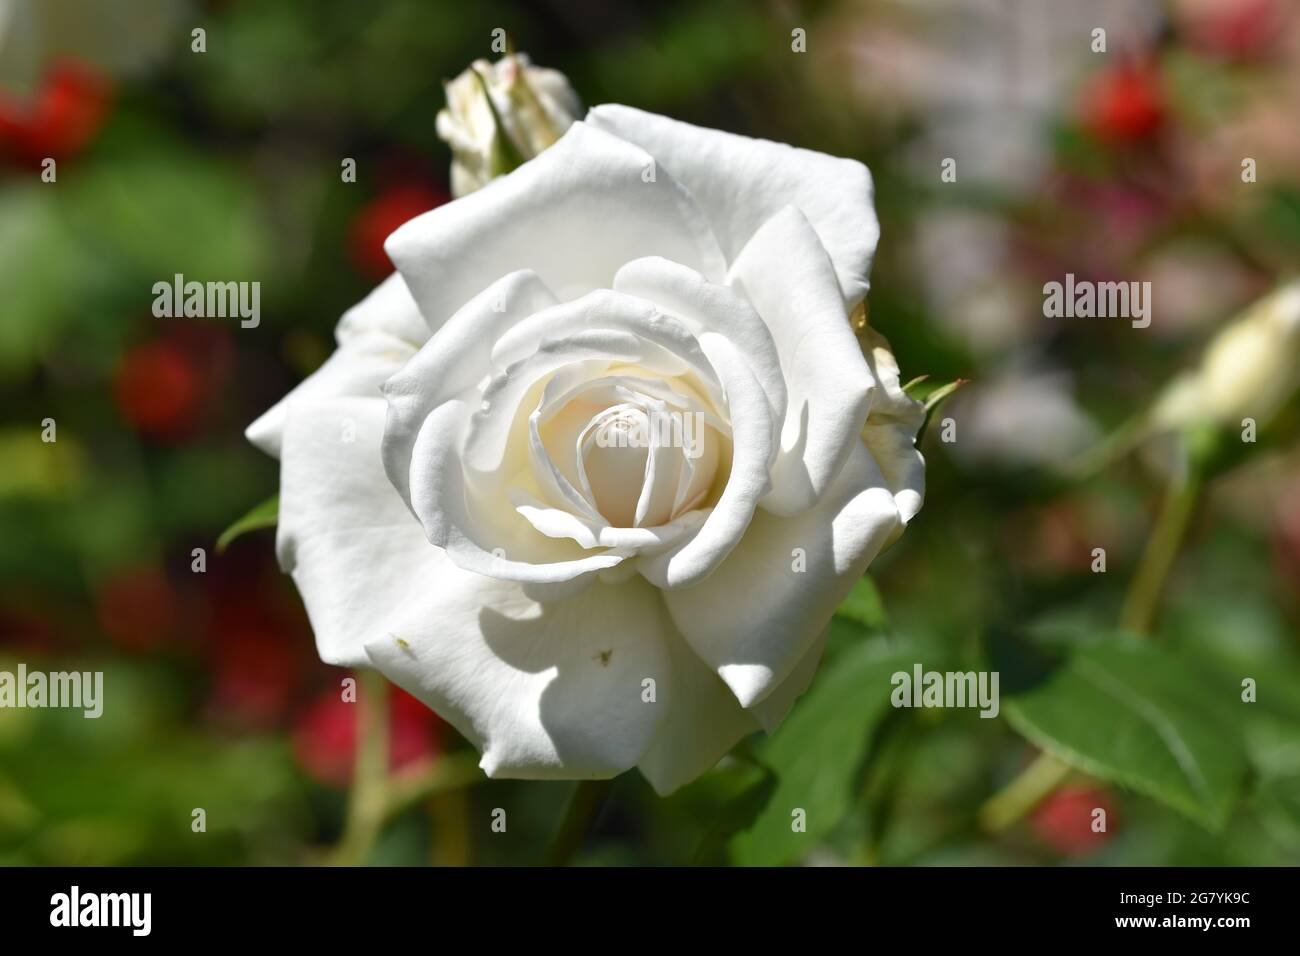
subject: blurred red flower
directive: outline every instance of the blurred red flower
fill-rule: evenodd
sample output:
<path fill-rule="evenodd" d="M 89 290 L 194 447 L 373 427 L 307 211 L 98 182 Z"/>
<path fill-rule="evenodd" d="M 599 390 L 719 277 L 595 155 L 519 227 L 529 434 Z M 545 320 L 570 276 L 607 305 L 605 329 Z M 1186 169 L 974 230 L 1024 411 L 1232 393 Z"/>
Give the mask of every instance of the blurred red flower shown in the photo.
<path fill-rule="evenodd" d="M 301 765 L 312 778 L 329 786 L 346 787 L 351 780 L 357 741 L 358 703 L 343 702 L 339 689 L 331 689 L 320 695 L 297 719 L 292 735 L 294 751 Z M 399 688 L 391 687 L 389 701 L 389 768 L 395 771 L 419 760 L 437 755 L 439 718 L 415 698 Z"/>
<path fill-rule="evenodd" d="M 174 343 L 163 340 L 155 340 L 132 348 L 125 353 L 115 376 L 114 394 L 119 410 L 130 425 L 138 431 L 155 438 L 172 439 L 180 437 L 190 429 L 201 403 L 202 395 L 200 377 L 197 369 L 184 350 Z"/>
<path fill-rule="evenodd" d="M 56 620 L 53 610 L 31 599 L 30 595 L 24 595 L 22 599 L 12 600 L 7 596 L 0 600 L 0 647 L 10 652 L 43 655 L 55 653 L 66 643 L 66 637 Z"/>
<path fill-rule="evenodd" d="M 1031 817 L 1031 826 L 1036 835 L 1058 853 L 1065 856 L 1081 856 L 1094 852 L 1111 837 L 1115 820 L 1115 801 L 1110 791 L 1098 786 L 1076 785 L 1060 788 L 1044 800 L 1035 810 Z M 1094 831 L 1094 812 L 1097 808 L 1103 810 L 1106 829 L 1099 832 Z"/>
<path fill-rule="evenodd" d="M 1295 12 L 1287 9 L 1287 0 L 1195 0 L 1180 5 L 1178 9 L 1191 45 L 1214 56 L 1231 60 L 1248 60 L 1267 55 L 1279 46 L 1279 39 L 1286 35 L 1287 18 Z"/>
<path fill-rule="evenodd" d="M 101 581 L 95 589 L 94 599 L 96 616 L 100 626 L 115 644 L 126 650 L 139 651 L 158 647 L 173 635 L 178 619 L 180 601 L 176 591 L 161 568 L 146 565 L 119 570 Z"/>
<path fill-rule="evenodd" d="M 1129 59 L 1096 74 L 1084 91 L 1081 104 L 1081 118 L 1086 129 L 1096 138 L 1109 144 L 1126 144 L 1147 139 L 1159 130 L 1166 117 L 1166 102 L 1158 71 L 1152 62 Z"/>
<path fill-rule="evenodd" d="M 379 281 L 391 274 L 394 268 L 383 248 L 383 244 L 387 237 L 400 226 L 416 216 L 448 201 L 448 194 L 427 185 L 411 184 L 389 188 L 365 205 L 352 221 L 349 231 L 349 244 L 352 261 L 360 272 L 368 278 Z"/>
<path fill-rule="evenodd" d="M 228 334 L 222 330 L 206 326 L 173 326 L 162 336 L 131 348 L 122 357 L 114 377 L 114 398 L 124 419 L 138 432 L 157 440 L 172 441 L 183 439 L 193 432 L 209 399 L 215 395 L 228 373 L 231 359 L 231 349 Z"/>
<path fill-rule="evenodd" d="M 249 624 L 238 628 L 220 628 L 217 636 L 214 689 L 208 707 L 224 716 L 232 716 L 239 721 L 260 726 L 271 726 L 281 721 L 288 712 L 304 676 L 304 663 L 299 644 L 283 631 L 271 626 Z"/>
<path fill-rule="evenodd" d="M 47 157 L 62 159 L 75 155 L 93 139 L 103 123 L 111 97 L 111 88 L 108 78 L 83 62 L 65 59 L 53 64 L 47 71 L 35 96 L 28 102 L 0 92 L 0 147 L 23 162 L 36 163 Z"/>

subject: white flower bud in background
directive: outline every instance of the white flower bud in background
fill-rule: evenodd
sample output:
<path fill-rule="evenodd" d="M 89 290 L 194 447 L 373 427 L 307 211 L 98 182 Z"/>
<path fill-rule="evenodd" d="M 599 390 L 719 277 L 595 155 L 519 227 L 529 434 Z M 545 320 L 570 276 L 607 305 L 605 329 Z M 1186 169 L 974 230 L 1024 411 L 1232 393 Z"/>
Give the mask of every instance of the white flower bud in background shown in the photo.
<path fill-rule="evenodd" d="M 452 149 L 451 187 L 456 198 L 474 191 L 542 152 L 556 141 L 576 119 L 582 105 L 566 77 L 558 71 L 532 65 L 526 53 L 510 53 L 494 64 L 480 58 L 446 86 L 447 107 L 439 112 L 436 122 L 437 133 Z"/>
<path fill-rule="evenodd" d="M 1156 427 L 1177 428 L 1200 423 L 1234 424 L 1248 416 L 1262 423 L 1268 420 L 1300 385 L 1300 281 L 1292 281 L 1251 306 L 1210 342 L 1198 367 L 1172 381 L 1155 405 L 1153 416 Z"/>

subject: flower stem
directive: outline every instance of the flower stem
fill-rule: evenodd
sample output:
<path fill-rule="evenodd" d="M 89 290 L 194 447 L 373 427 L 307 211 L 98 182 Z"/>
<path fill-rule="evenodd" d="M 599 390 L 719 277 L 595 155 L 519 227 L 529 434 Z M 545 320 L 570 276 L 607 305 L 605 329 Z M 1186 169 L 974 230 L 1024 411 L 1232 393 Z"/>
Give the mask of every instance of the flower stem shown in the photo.
<path fill-rule="evenodd" d="M 1135 634 L 1149 635 L 1153 628 L 1168 578 L 1185 538 L 1201 489 L 1201 471 L 1199 464 L 1185 459 L 1170 478 L 1156 523 L 1129 588 L 1120 617 L 1120 628 Z M 1004 829 L 1029 812 L 1052 792 L 1070 773 L 1071 768 L 1044 753 L 980 809 L 979 820 L 986 830 L 994 832 Z"/>
<path fill-rule="evenodd" d="M 333 854 L 332 861 L 335 865 L 359 865 L 364 861 L 378 836 L 385 816 L 389 744 L 388 735 L 388 682 L 378 671 L 362 670 L 358 672 L 358 725 L 354 772 L 343 836 Z"/>
<path fill-rule="evenodd" d="M 1048 754 L 1042 752 L 1036 759 L 1000 791 L 983 804 L 977 814 L 981 827 L 988 832 L 998 832 L 1005 829 L 1030 812 L 1058 786 L 1071 773 L 1071 768 Z"/>
<path fill-rule="evenodd" d="M 604 802 L 613 780 L 589 780 L 580 782 L 571 799 L 560 827 L 546 855 L 546 865 L 551 866 L 568 866 L 581 847 Z"/>
<path fill-rule="evenodd" d="M 1144 550 L 1136 573 L 1130 585 L 1120 617 L 1120 627 L 1132 633 L 1146 635 L 1152 630 L 1169 575 L 1185 537 L 1200 490 L 1200 482 L 1192 468 L 1182 468 L 1170 479 L 1156 524 Z"/>

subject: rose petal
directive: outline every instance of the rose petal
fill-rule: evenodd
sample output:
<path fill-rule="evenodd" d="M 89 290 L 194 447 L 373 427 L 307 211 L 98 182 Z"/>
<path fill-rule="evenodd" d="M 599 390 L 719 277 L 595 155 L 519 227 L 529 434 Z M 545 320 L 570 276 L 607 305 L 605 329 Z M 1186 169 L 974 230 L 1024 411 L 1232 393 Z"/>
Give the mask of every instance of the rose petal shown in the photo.
<path fill-rule="evenodd" d="M 614 279 L 614 289 L 649 301 L 683 323 L 702 342 L 706 336 L 720 336 L 729 340 L 745 358 L 766 393 L 776 422 L 782 420 L 786 412 L 786 386 L 776 345 L 768 327 L 750 304 L 730 289 L 709 282 L 697 272 L 658 256 L 633 261 L 621 268 Z"/>
<path fill-rule="evenodd" d="M 342 398 L 295 402 L 289 409 L 283 436 L 277 551 L 282 569 L 292 574 L 310 617 L 322 661 L 349 667 L 367 663 L 363 643 L 382 634 L 382 622 L 392 608 L 411 596 L 437 587 L 443 567 L 449 564 L 443 554 L 427 542 L 420 525 L 384 476 L 379 453 L 386 412 L 383 398 Z"/>
<path fill-rule="evenodd" d="M 641 148 L 578 121 L 553 147 L 485 188 L 415 218 L 396 230 L 385 243 L 386 251 L 408 283 L 424 315 L 434 324 L 457 311 L 468 299 L 503 273 L 524 269 L 533 270 L 563 301 L 610 285 L 619 266 L 644 255 L 662 255 L 688 265 L 719 281 L 726 264 L 707 222 L 690 195 L 670 175 L 660 172 L 648 183 L 641 174 L 652 167 L 652 159 Z"/>
<path fill-rule="evenodd" d="M 741 739 L 758 729 L 758 722 L 740 706 L 731 692 L 712 670 L 706 666 L 675 630 L 666 641 L 671 667 L 666 680 L 658 682 L 659 707 L 670 697 L 671 702 L 649 748 L 637 767 L 660 795 L 667 795 L 712 768 Z"/>
<path fill-rule="evenodd" d="M 718 337 L 707 337 L 701 344 L 726 393 L 726 413 L 730 420 L 734 440 L 730 473 L 720 496 L 697 533 L 682 544 L 657 555 L 644 555 L 639 560 L 639 569 L 646 578 L 661 588 L 691 588 L 711 574 L 739 543 L 754 516 L 758 503 L 771 488 L 768 470 L 776 439 L 774 426 L 766 395 L 746 362 L 729 340 Z"/>
<path fill-rule="evenodd" d="M 819 636 L 833 612 L 902 521 L 893 496 L 864 445 L 856 440 L 844 469 L 821 500 L 808 511 L 789 518 L 758 511 L 740 545 L 709 577 L 693 588 L 665 592 L 665 600 L 675 623 L 699 656 L 717 671 L 745 708 L 754 706 L 788 678 Z M 793 550 L 803 548 L 807 570 L 795 572 Z"/>
<path fill-rule="evenodd" d="M 782 515 L 794 515 L 814 505 L 835 477 L 866 420 L 876 385 L 854 336 L 828 258 L 809 222 L 799 210 L 788 206 L 762 225 L 734 263 L 727 280 L 749 298 L 772 332 L 789 392 L 779 454 L 772 470 L 773 491 L 763 503 L 764 509 Z"/>
<path fill-rule="evenodd" d="M 296 400 L 351 395 L 374 398 L 385 380 L 401 367 L 429 337 L 430 332 L 399 274 L 394 274 L 343 315 L 335 331 L 338 348 L 322 366 L 249 426 L 244 434 L 252 443 L 270 455 L 279 458 L 286 413 L 290 403 Z"/>
<path fill-rule="evenodd" d="M 733 260 L 762 224 L 786 205 L 795 205 L 807 215 L 830 256 L 846 305 L 856 305 L 869 289 L 868 275 L 880 232 L 873 205 L 873 186 L 870 172 L 861 163 L 773 142 L 706 129 L 613 103 L 590 109 L 585 122 L 645 148 L 665 170 L 682 183 L 702 208 L 729 261 Z"/>
<path fill-rule="evenodd" d="M 410 477 L 412 448 L 427 416 L 440 404 L 454 398 L 469 399 L 469 394 L 491 369 L 490 358 L 493 343 L 505 328 L 538 311 L 556 303 L 556 299 L 535 274 L 526 270 L 507 274 L 486 288 L 448 320 L 441 332 L 429 340 L 410 361 L 388 379 L 382 388 L 390 407 L 383 448 L 384 467 L 394 486 L 409 503 L 411 498 Z"/>
<path fill-rule="evenodd" d="M 482 752 L 481 767 L 493 778 L 556 779 L 609 778 L 637 764 L 645 753 L 672 702 L 662 689 L 655 704 L 642 701 L 642 682 L 649 677 L 663 688 L 670 670 L 665 642 L 671 627 L 654 590 L 635 578 L 619 585 L 597 584 L 565 602 L 541 605 L 528 598 L 518 585 L 453 568 L 440 584 L 398 608 L 388 620 L 388 634 L 366 647 L 374 666 L 448 720 Z"/>
<path fill-rule="evenodd" d="M 756 718 L 767 733 L 773 733 L 784 720 L 799 697 L 808 689 L 819 667 L 829 631 L 827 626 L 803 655 L 788 676 L 764 698 L 751 706 L 748 711 Z"/>

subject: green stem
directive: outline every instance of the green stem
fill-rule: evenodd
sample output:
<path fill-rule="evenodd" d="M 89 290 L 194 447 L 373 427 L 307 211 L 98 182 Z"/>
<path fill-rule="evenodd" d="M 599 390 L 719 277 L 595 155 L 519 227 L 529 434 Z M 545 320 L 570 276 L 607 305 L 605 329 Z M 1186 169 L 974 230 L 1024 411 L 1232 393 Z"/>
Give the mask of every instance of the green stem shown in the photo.
<path fill-rule="evenodd" d="M 482 779 L 482 772 L 479 768 L 476 753 L 459 753 L 439 756 L 404 770 L 389 780 L 384 805 L 383 820 L 394 818 L 425 799 L 462 788 Z"/>
<path fill-rule="evenodd" d="M 359 865 L 364 861 L 378 836 L 384 820 L 387 800 L 388 751 L 389 747 L 388 697 L 389 689 L 386 679 L 376 671 L 362 669 L 358 674 L 358 723 L 354 775 L 343 836 L 334 852 L 332 862 L 336 865 Z"/>
<path fill-rule="evenodd" d="M 1152 631 L 1169 576 L 1184 541 L 1201 489 L 1201 467 L 1189 456 L 1176 469 L 1169 482 L 1157 521 L 1141 557 L 1138 568 L 1128 590 L 1120 617 L 1120 628 L 1135 634 L 1149 635 Z M 1052 792 L 1069 774 L 1071 768 L 1047 754 L 1041 754 L 1036 760 L 1001 791 L 984 804 L 979 813 L 980 824 L 987 830 L 994 832 L 1004 829 L 1029 812 Z"/>
<path fill-rule="evenodd" d="M 1048 754 L 1042 753 L 1006 786 L 987 801 L 978 811 L 978 819 L 982 828 L 989 832 L 998 832 L 1005 829 L 1030 812 L 1058 786 L 1071 773 L 1071 768 Z"/>
<path fill-rule="evenodd" d="M 591 780 L 580 782 L 571 799 L 564 818 L 553 842 L 547 853 L 546 862 L 547 866 L 568 866 L 585 841 L 588 832 L 596 818 L 612 785 L 613 780 Z"/>
<path fill-rule="evenodd" d="M 1152 631 L 1168 577 L 1183 543 L 1200 490 L 1200 481 L 1191 468 L 1182 468 L 1170 480 L 1156 525 L 1148 541 L 1126 597 L 1120 619 L 1121 628 L 1136 634 L 1147 635 Z"/>

